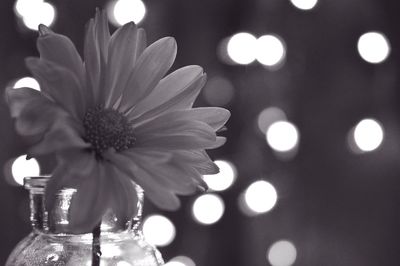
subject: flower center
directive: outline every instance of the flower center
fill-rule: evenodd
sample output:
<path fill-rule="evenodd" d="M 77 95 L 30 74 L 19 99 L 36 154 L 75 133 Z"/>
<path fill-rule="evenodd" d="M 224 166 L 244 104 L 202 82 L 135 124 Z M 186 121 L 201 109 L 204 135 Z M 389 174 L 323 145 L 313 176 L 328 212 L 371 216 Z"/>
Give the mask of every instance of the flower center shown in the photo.
<path fill-rule="evenodd" d="M 121 113 L 112 109 L 105 109 L 100 106 L 99 107 L 91 108 L 85 114 L 83 123 L 85 131 L 84 139 L 91 144 L 93 149 L 97 155 L 101 155 L 101 153 L 111 147 L 118 151 L 122 151 L 133 147 L 136 140 L 131 127 L 126 117 Z"/>

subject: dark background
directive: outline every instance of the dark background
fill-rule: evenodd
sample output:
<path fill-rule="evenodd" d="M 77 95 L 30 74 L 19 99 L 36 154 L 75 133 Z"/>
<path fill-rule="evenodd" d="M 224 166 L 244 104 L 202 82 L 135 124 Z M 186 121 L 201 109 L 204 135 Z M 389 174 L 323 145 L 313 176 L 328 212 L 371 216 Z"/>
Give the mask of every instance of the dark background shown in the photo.
<path fill-rule="evenodd" d="M 160 249 L 166 260 L 180 254 L 188 255 L 200 266 L 254 266 L 269 265 L 264 255 L 271 244 L 280 239 L 288 239 L 296 245 L 298 256 L 294 265 L 315 266 L 400 266 L 400 162 L 399 68 L 400 50 L 399 3 L 394 0 L 320 0 L 316 8 L 306 12 L 297 9 L 287 0 L 146 0 L 147 14 L 141 26 L 145 28 L 150 42 L 167 35 L 173 35 L 178 41 L 178 57 L 173 69 L 190 64 L 202 65 L 210 77 L 222 76 L 231 80 L 235 89 L 235 98 L 225 107 L 231 110 L 232 117 L 228 124 L 228 144 L 211 154 L 213 158 L 225 158 L 233 162 L 238 170 L 238 179 L 232 188 L 219 194 L 225 199 L 226 210 L 222 220 L 212 226 L 201 226 L 194 222 L 190 214 L 190 205 L 194 198 L 185 198 L 183 206 L 177 213 L 165 213 L 177 226 L 177 236 L 170 246 Z M 228 65 L 220 61 L 216 51 L 221 40 L 239 31 L 248 31 L 258 36 L 271 32 L 277 33 L 285 40 L 287 47 L 286 63 L 277 71 L 268 70 L 256 63 L 246 66 Z M 10 81 L 29 74 L 23 61 L 26 56 L 37 55 L 35 44 L 36 32 L 20 30 L 13 8 L 14 0 L 1 0 L 0 5 L 0 88 L 4 88 Z M 28 216 L 28 195 L 22 188 L 9 185 L 0 175 L 0 265 L 4 264 L 8 255 L 20 239 L 31 231 Z M 267 106 L 277 106 L 283 109 L 299 130 L 301 137 L 298 154 L 290 160 L 281 160 L 275 156 L 255 126 L 257 115 Z M 70 37 L 81 52 L 86 21 L 93 16 L 95 7 L 103 7 L 106 1 L 58 0 L 50 1 L 58 9 L 58 17 L 52 29 Z M 246 186 L 260 177 L 273 182 L 277 189 L 279 197 L 277 205 L 271 212 L 255 217 L 247 217 L 237 209 L 237 198 Z M 384 125 L 385 138 L 380 149 L 370 153 L 356 154 L 349 149 L 346 140 L 349 130 L 363 117 L 375 117 Z M 382 31 L 390 42 L 392 50 L 388 60 L 381 64 L 373 65 L 361 60 L 356 48 L 358 37 L 366 31 Z M 0 100 L 0 164 L 27 151 L 26 147 L 16 134 L 5 103 Z M 146 204 L 146 212 L 157 212 L 152 205 Z M 49 163 L 43 158 L 44 171 L 50 171 Z M 197 106 L 208 105 L 200 95 Z"/>

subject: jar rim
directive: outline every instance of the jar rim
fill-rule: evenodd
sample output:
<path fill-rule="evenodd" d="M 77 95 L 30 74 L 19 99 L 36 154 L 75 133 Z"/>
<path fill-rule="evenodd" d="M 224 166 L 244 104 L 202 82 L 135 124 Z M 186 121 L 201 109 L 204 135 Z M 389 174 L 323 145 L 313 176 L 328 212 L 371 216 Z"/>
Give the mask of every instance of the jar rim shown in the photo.
<path fill-rule="evenodd" d="M 24 180 L 24 187 L 27 189 L 45 189 L 46 185 L 50 178 L 50 176 L 48 175 L 42 175 L 40 176 L 33 176 L 25 177 Z"/>

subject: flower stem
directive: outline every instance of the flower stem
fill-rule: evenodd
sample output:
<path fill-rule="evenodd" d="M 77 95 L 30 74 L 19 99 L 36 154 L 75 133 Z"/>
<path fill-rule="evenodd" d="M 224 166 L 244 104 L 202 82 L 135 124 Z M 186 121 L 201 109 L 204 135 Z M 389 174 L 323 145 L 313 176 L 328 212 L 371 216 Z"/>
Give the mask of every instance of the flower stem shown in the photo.
<path fill-rule="evenodd" d="M 100 228 L 101 222 L 93 229 L 92 233 L 93 237 L 92 244 L 92 266 L 99 266 L 100 264 L 101 251 L 100 242 L 100 236 L 101 230 Z"/>

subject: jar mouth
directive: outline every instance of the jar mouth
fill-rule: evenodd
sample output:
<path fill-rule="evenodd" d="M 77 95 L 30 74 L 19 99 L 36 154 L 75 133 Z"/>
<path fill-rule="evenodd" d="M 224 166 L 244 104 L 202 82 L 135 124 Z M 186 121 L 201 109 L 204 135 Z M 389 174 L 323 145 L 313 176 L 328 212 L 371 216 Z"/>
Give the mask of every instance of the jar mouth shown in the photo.
<path fill-rule="evenodd" d="M 70 218 L 70 208 L 72 200 L 78 189 L 70 187 L 64 187 L 56 192 L 53 206 L 51 210 L 46 210 L 45 197 L 45 191 L 49 181 L 52 178 L 51 175 L 41 175 L 39 176 L 30 176 L 24 178 L 24 187 L 29 191 L 31 203 L 31 221 L 34 228 L 42 232 L 58 234 L 60 233 L 69 234 L 71 233 L 69 226 Z M 143 204 L 143 189 L 138 185 L 134 183 L 137 197 L 136 207 L 136 211 L 132 217 L 118 217 L 113 209 L 108 209 L 104 214 L 101 221 L 101 229 L 103 233 L 110 232 L 110 233 L 126 231 L 127 230 L 137 231 L 140 228 Z"/>
<path fill-rule="evenodd" d="M 50 180 L 50 175 L 43 175 L 41 176 L 33 176 L 25 177 L 24 180 L 24 187 L 29 190 L 32 189 L 45 189 L 48 181 Z"/>

